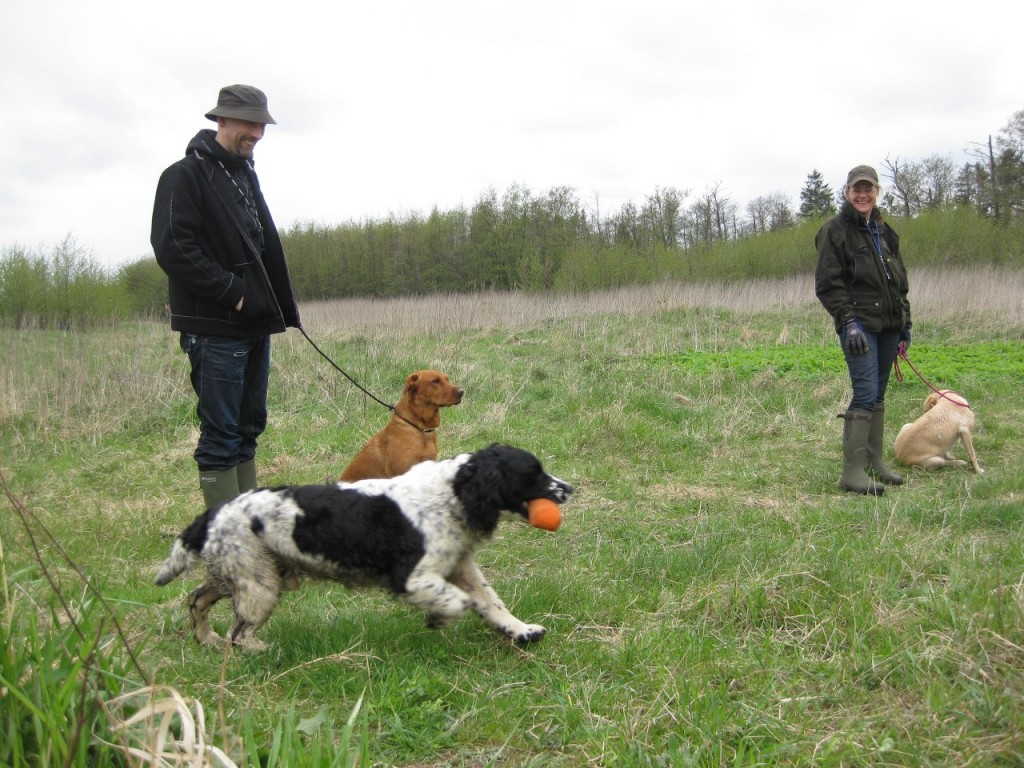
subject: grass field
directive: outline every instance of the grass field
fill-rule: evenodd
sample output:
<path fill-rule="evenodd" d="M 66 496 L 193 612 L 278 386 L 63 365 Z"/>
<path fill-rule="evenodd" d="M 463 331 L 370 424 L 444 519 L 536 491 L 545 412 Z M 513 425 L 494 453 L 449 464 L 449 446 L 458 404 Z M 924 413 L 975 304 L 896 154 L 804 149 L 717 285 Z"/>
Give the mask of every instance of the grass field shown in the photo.
<path fill-rule="evenodd" d="M 14 655 L 26 614 L 56 628 L 45 606 L 54 588 L 42 572 L 44 563 L 72 610 L 95 603 L 44 527 L 114 608 L 146 679 L 200 700 L 207 711 L 208 738 L 244 764 L 310 765 L 314 748 L 368 765 L 405 766 L 1007 766 L 1024 764 L 1024 299 L 1023 273 L 986 268 L 969 271 L 920 270 L 913 275 L 914 339 L 909 358 L 926 380 L 964 393 L 976 411 L 975 443 L 985 475 L 958 468 L 905 471 L 907 483 L 877 499 L 839 493 L 841 412 L 850 389 L 830 321 L 813 298 L 809 277 L 741 284 L 665 285 L 584 296 L 481 295 L 303 306 L 304 328 L 323 350 L 371 392 L 394 402 L 406 373 L 423 366 L 441 368 L 468 392 L 462 405 L 446 410 L 439 438 L 442 457 L 501 441 L 528 448 L 577 489 L 559 532 L 505 526 L 477 559 L 517 616 L 549 628 L 542 642 L 523 648 L 491 633 L 472 615 L 446 631 L 428 631 L 417 612 L 380 593 L 348 593 L 336 584 L 312 584 L 286 596 L 260 635 L 271 647 L 265 654 L 223 653 L 191 642 L 185 598 L 197 575 L 158 589 L 151 582 L 175 535 L 202 510 L 192 453 L 197 435 L 186 361 L 164 323 L 138 323 L 86 334 L 0 331 L 0 467 L 12 497 L 34 517 L 26 528 L 9 499 L 0 515 L 6 655 Z M 295 330 L 274 340 L 270 425 L 259 450 L 264 485 L 331 480 L 388 415 L 330 367 Z M 888 448 L 899 426 L 917 417 L 928 387 L 904 365 L 887 398 Z M 343 726 L 357 708 L 363 726 L 362 753 L 340 745 Z M 102 631 L 112 652 L 125 653 L 107 621 Z M 273 757 L 280 741 L 306 752 Z M 213 613 L 218 630 L 229 622 L 226 604 Z M 127 665 L 124 688 L 145 682 Z"/>

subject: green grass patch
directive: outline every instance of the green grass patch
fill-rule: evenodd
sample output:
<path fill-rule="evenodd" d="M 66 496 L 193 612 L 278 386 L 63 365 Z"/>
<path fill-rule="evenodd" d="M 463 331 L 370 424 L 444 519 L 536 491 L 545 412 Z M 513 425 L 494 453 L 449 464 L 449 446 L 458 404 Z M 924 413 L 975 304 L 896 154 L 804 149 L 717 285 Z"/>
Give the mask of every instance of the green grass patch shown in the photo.
<path fill-rule="evenodd" d="M 516 615 L 549 628 L 543 641 L 523 649 L 491 633 L 472 615 L 440 633 L 425 629 L 421 614 L 384 594 L 313 583 L 285 596 L 261 635 L 270 647 L 264 654 L 222 653 L 192 642 L 185 599 L 197 576 L 157 589 L 151 579 L 177 533 L 201 510 L 192 453 L 197 436 L 186 364 L 165 326 L 141 323 L 94 335 L 0 331 L 3 391 L 0 395 L 0 465 L 15 497 L 33 511 L 118 613 L 150 683 L 175 689 L 206 708 L 210 738 L 241 764 L 425 766 L 1016 765 L 1024 751 L 1024 537 L 1024 408 L 1021 404 L 1023 319 L 976 290 L 971 324 L 941 313 L 948 285 L 934 302 L 918 301 L 911 359 L 924 377 L 968 396 L 977 415 L 975 442 L 985 475 L 953 467 L 934 472 L 906 468 L 906 484 L 872 499 L 839 493 L 841 412 L 851 395 L 831 324 L 813 301 L 778 308 L 765 301 L 646 307 L 647 291 L 604 313 L 574 297 L 548 297 L 532 321 L 485 316 L 478 301 L 464 325 L 458 304 L 424 298 L 414 309 L 423 317 L 442 309 L 451 322 L 434 331 L 396 328 L 392 306 L 351 333 L 331 329 L 327 306 L 306 329 L 340 364 L 383 400 L 395 401 L 410 370 L 436 366 L 468 391 L 462 405 L 445 410 L 439 440 L 442 457 L 502 441 L 528 448 L 578 488 L 556 533 L 504 526 L 477 559 Z M 389 414 L 341 378 L 295 333 L 274 338 L 270 425 L 260 444 L 260 480 L 267 485 L 333 479 Z M 28 648 L 59 624 L 24 527 L 6 510 L 0 517 L 7 580 L 5 648 Z M 928 387 L 905 367 L 887 395 L 888 447 L 899 426 L 917 417 Z M 46 547 L 40 557 L 77 598 L 82 588 L 71 567 Z M 143 684 L 113 645 L 110 664 L 129 686 Z M 11 715 L 10 696 L 0 699 L 5 733 L 30 721 Z M 226 605 L 212 614 L 220 631 L 230 622 Z M 50 698 L 54 722 L 68 708 Z M 2 684 L 24 677 L 27 661 Z"/>

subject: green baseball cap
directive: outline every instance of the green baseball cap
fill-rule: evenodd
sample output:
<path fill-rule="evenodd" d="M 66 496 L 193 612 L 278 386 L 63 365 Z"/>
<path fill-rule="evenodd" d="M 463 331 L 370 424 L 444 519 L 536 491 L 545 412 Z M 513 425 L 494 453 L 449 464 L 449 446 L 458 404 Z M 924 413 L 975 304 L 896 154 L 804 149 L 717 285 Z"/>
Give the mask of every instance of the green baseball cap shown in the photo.
<path fill-rule="evenodd" d="M 861 181 L 870 181 L 875 187 L 880 186 L 878 176 L 874 168 L 867 165 L 858 165 L 849 171 L 846 186 L 850 187 Z"/>

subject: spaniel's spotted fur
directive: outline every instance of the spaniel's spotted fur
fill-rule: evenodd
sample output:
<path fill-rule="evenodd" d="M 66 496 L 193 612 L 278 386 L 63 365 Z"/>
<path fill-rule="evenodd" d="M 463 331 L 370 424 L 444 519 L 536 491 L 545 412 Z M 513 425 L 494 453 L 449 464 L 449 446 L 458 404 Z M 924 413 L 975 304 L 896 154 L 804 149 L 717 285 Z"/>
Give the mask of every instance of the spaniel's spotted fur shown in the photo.
<path fill-rule="evenodd" d="M 511 446 L 493 445 L 481 451 L 438 462 L 422 462 L 400 477 L 323 485 L 291 486 L 251 491 L 199 516 L 176 540 L 157 577 L 156 584 L 164 585 L 202 561 L 209 572 L 206 581 L 188 596 L 197 641 L 214 642 L 220 639 L 207 620 L 211 607 L 223 597 L 232 597 L 236 620 L 229 637 L 233 643 L 258 648 L 263 645 L 251 635 L 268 620 L 282 590 L 296 587 L 300 575 L 311 575 L 352 585 L 383 585 L 426 612 L 428 627 L 451 625 L 470 607 L 497 631 L 523 643 L 539 639 L 546 631 L 541 625 L 527 624 L 514 617 L 484 578 L 473 558 L 474 548 L 492 535 L 502 517 L 527 521 L 527 502 L 540 497 L 563 503 L 573 491 L 569 484 L 546 473 L 536 456 Z"/>

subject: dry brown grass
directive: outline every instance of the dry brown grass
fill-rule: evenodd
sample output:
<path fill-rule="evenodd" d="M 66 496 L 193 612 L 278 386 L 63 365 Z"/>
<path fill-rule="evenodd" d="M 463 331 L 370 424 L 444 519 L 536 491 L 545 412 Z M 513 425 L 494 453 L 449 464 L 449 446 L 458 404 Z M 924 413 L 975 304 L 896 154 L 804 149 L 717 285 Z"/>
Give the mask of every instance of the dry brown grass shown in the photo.
<path fill-rule="evenodd" d="M 753 313 L 769 310 L 791 309 L 797 311 L 820 308 L 814 296 L 813 276 L 809 274 L 774 280 L 768 279 L 731 283 L 715 282 L 686 283 L 668 282 L 582 294 L 558 295 L 498 292 L 435 295 L 380 300 L 358 299 L 308 303 L 301 306 L 304 325 L 320 332 L 368 336 L 429 334 L 431 329 L 458 330 L 527 329 L 555 321 L 607 315 L 644 316 L 676 309 L 722 309 L 739 313 Z M 915 318 L 940 323 L 972 316 L 994 314 L 1010 329 L 1024 329 L 1024 271 L 987 265 L 975 269 L 925 267 L 911 272 L 911 300 Z"/>
<path fill-rule="evenodd" d="M 498 292 L 434 295 L 383 300 L 355 299 L 308 303 L 301 306 L 304 326 L 315 342 L 341 338 L 362 338 L 372 342 L 360 359 L 370 360 L 394 351 L 388 341 L 422 336 L 438 338 L 469 331 L 523 331 L 555 323 L 579 326 L 575 335 L 585 339 L 594 333 L 592 326 L 602 315 L 649 319 L 661 312 L 684 309 L 699 313 L 722 310 L 746 316 L 768 311 L 787 315 L 775 341 L 782 344 L 794 333 L 831 337 L 831 324 L 813 296 L 813 276 L 803 275 L 777 280 L 693 283 L 666 282 L 602 292 L 560 295 Z M 37 334 L 6 331 L 0 337 L 0 419 L 27 412 L 36 413 L 39 423 L 57 429 L 72 422 L 70 413 L 84 406 L 103 418 L 112 416 L 105 403 L 166 403 L 188 398 L 187 361 L 178 351 L 176 338 L 162 323 L 126 324 L 113 332 Z M 1024 270 L 984 266 L 974 269 L 923 268 L 912 272 L 911 299 L 916 327 L 934 325 L 954 328 L 950 341 L 966 344 L 983 329 L 988 336 L 1012 339 L 1024 335 Z M 306 354 L 304 338 L 292 332 L 274 339 L 291 353 Z M 651 337 L 638 322 L 636 337 L 638 345 Z M 98 434 L 120 425 L 97 422 L 92 426 Z M 134 416 L 128 408 L 117 416 L 126 427 Z M 697 343 L 681 325 L 678 336 L 692 346 Z"/>

